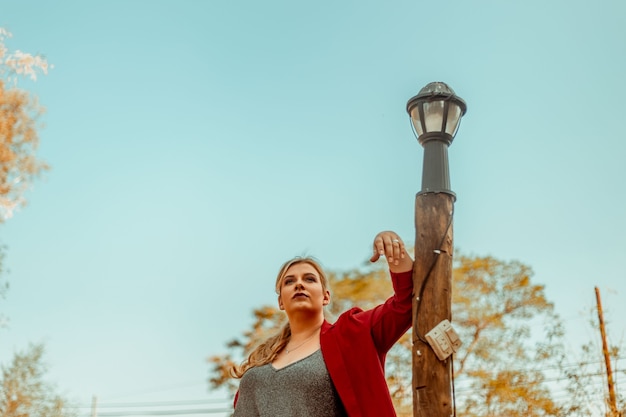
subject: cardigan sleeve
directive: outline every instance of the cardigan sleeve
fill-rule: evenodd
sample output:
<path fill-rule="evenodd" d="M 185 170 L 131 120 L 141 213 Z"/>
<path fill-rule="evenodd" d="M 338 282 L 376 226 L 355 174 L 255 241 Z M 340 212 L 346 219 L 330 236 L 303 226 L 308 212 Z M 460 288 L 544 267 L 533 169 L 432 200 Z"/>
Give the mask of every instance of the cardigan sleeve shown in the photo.
<path fill-rule="evenodd" d="M 395 416 L 394 408 L 384 374 L 384 365 L 386 353 L 410 327 L 412 318 L 412 300 L 413 288 L 411 271 L 398 274 L 391 273 L 394 295 L 381 304 L 369 310 L 364 311 L 357 307 L 352 308 L 341 315 L 334 324 L 324 323 L 320 339 L 322 351 L 330 375 L 349 416 L 357 417 L 378 416 Z"/>
<path fill-rule="evenodd" d="M 386 353 L 411 326 L 412 318 L 412 310 L 413 288 L 412 271 L 398 273 L 390 273 L 394 290 L 394 294 L 382 304 L 369 311 L 370 317 L 371 335 L 379 353 Z"/>

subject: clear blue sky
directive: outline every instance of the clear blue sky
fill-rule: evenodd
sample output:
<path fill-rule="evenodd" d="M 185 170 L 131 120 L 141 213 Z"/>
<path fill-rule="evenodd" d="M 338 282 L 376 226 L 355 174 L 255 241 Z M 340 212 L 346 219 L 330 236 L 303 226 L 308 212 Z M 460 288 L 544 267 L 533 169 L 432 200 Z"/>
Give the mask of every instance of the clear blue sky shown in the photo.
<path fill-rule="evenodd" d="M 405 109 L 406 101 L 430 81 L 446 81 L 468 104 L 468 112 L 450 149 L 451 183 L 456 195 L 455 246 L 466 254 L 489 255 L 530 265 L 564 320 L 572 346 L 599 337 L 586 325 L 595 302 L 594 285 L 601 289 L 612 342 L 623 343 L 626 329 L 626 279 L 623 264 L 626 247 L 624 98 L 626 94 L 626 3 L 617 0 L 579 1 L 332 1 L 36 1 L 0 2 L 0 25 L 13 33 L 10 48 L 43 53 L 55 67 L 48 76 L 20 85 L 37 94 L 47 110 L 39 154 L 54 167 L 29 193 L 29 205 L 0 227 L 11 288 L 0 308 L 11 320 L 9 328 L 0 330 L 0 363 L 31 342 L 45 342 L 50 378 L 73 399 L 87 404 L 95 393 L 102 402 L 140 400 L 152 393 L 162 399 L 206 397 L 207 356 L 224 351 L 224 343 L 249 327 L 252 307 L 275 302 L 272 279 L 284 259 L 305 253 L 317 256 L 328 269 L 357 267 L 369 254 L 371 238 L 380 230 L 394 229 L 412 243 L 414 196 L 421 184 L 422 149 L 413 136 Z"/>

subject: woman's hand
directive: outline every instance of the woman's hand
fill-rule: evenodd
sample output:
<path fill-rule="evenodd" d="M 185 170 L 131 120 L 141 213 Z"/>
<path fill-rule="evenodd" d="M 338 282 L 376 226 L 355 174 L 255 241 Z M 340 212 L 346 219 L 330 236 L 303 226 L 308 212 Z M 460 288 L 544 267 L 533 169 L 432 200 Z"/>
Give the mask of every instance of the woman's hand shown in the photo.
<path fill-rule="evenodd" d="M 382 256 L 386 257 L 391 272 L 403 272 L 411 270 L 413 267 L 413 260 L 406 252 L 404 243 L 400 237 L 395 232 L 389 231 L 384 231 L 377 234 L 373 243 L 373 249 L 374 253 L 370 260 L 371 262 L 375 262 Z"/>

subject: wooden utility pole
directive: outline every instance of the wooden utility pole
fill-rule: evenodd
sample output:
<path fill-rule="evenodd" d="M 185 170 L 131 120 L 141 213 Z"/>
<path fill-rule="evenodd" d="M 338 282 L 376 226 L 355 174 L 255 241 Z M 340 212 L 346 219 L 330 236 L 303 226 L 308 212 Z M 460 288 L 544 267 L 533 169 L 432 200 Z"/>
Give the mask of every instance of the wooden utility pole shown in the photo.
<path fill-rule="evenodd" d="M 440 361 L 428 344 L 424 340 L 424 335 L 445 319 L 450 320 L 451 314 L 453 234 L 451 221 L 454 197 L 444 193 L 436 193 L 416 195 L 415 216 L 416 234 L 414 275 L 413 279 L 415 291 L 413 314 L 413 363 L 414 417 L 448 417 L 453 415 L 451 368 L 452 356 L 444 361 Z M 424 285 L 424 279 L 427 281 L 420 299 L 419 289 Z"/>
<path fill-rule="evenodd" d="M 599 288 L 595 286 L 595 290 L 600 330 L 602 341 L 602 345 L 606 368 L 608 390 L 609 396 L 608 403 L 611 417 L 618 416 L 618 413 L 616 397 L 610 358 L 610 354 L 607 339 L 604 320 Z"/>
<path fill-rule="evenodd" d="M 93 394 L 92 398 L 91 417 L 97 417 L 97 396 Z"/>
<path fill-rule="evenodd" d="M 424 148 L 421 191 L 416 195 L 415 214 L 416 237 L 415 242 L 415 261 L 413 275 L 414 294 L 413 307 L 413 417 L 451 417 L 454 413 L 452 370 L 452 354 L 457 346 L 458 338 L 450 326 L 451 316 L 453 237 L 452 224 L 453 207 L 456 197 L 450 188 L 447 147 L 452 143 L 461 119 L 467 108 L 465 103 L 446 83 L 434 82 L 427 85 L 415 96 L 408 101 L 407 107 L 418 141 Z"/>

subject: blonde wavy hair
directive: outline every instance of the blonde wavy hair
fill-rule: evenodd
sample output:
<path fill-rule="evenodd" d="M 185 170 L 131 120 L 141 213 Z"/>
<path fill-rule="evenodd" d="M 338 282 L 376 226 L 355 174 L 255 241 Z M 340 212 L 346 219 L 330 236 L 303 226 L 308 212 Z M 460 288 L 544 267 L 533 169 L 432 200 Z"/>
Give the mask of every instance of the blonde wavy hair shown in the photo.
<path fill-rule="evenodd" d="M 277 355 L 283 350 L 290 340 L 291 330 L 288 321 L 279 332 L 266 340 L 255 348 L 246 359 L 238 366 L 234 366 L 231 370 L 232 377 L 241 378 L 248 369 L 264 365 L 273 362 Z M 280 291 L 286 272 L 291 266 L 302 263 L 310 264 L 316 270 L 319 275 L 321 284 L 324 291 L 328 290 L 328 280 L 319 262 L 311 257 L 295 257 L 282 265 L 277 276 L 275 286 L 276 293 L 280 296 Z"/>

